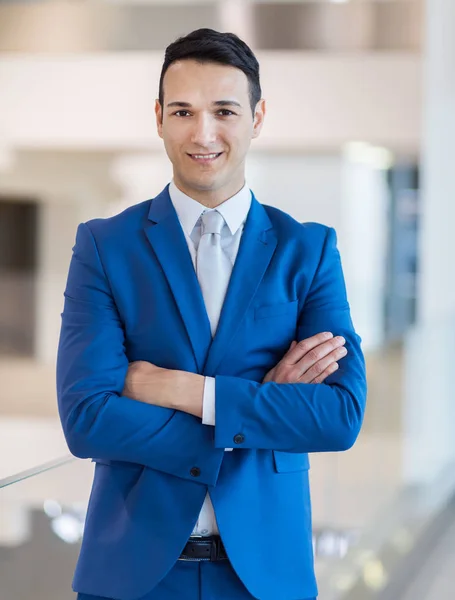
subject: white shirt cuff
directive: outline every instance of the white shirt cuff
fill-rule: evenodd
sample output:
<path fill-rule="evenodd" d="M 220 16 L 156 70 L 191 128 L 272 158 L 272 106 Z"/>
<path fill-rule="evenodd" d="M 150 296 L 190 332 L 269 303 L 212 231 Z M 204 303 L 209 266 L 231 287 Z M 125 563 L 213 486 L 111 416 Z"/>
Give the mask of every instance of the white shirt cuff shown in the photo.
<path fill-rule="evenodd" d="M 205 377 L 204 388 L 203 400 L 202 421 L 203 425 L 208 425 L 215 426 L 215 378 L 211 377 Z"/>
<path fill-rule="evenodd" d="M 204 387 L 203 402 L 202 419 L 202 423 L 205 425 L 215 426 L 215 378 L 211 377 L 205 377 Z M 232 451 L 234 448 L 225 448 L 225 451 Z"/>

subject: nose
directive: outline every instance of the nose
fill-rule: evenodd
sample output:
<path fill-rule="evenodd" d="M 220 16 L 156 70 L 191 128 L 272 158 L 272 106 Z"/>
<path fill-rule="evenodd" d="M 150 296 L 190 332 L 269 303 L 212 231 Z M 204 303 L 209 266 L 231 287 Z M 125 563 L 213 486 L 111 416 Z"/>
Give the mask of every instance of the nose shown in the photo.
<path fill-rule="evenodd" d="M 216 140 L 217 136 L 216 128 L 216 124 L 209 114 L 201 114 L 195 119 L 191 137 L 191 142 L 196 146 L 206 149 L 210 148 Z"/>

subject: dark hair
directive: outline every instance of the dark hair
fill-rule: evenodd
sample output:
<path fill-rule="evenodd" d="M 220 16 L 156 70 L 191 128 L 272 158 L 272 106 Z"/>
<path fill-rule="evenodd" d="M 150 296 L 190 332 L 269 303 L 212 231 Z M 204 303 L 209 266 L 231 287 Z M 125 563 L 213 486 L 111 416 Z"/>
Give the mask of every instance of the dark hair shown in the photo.
<path fill-rule="evenodd" d="M 159 103 L 163 106 L 164 93 L 163 88 L 164 75 L 172 63 L 183 60 L 194 60 L 201 63 L 217 63 L 234 67 L 243 71 L 248 79 L 249 86 L 250 103 L 254 117 L 255 108 L 262 95 L 260 83 L 259 64 L 250 47 L 236 35 L 232 33 L 223 33 L 207 28 L 203 28 L 194 31 L 183 37 L 177 39 L 166 48 L 164 62 L 162 68 L 159 85 Z"/>

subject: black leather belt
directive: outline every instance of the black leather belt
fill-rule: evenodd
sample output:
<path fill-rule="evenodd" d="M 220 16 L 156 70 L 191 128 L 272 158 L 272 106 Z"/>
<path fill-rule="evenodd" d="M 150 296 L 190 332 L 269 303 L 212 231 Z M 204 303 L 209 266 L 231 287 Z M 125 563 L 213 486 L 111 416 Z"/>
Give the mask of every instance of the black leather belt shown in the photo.
<path fill-rule="evenodd" d="M 228 558 L 223 544 L 221 540 L 220 536 L 216 536 L 198 537 L 192 536 L 185 546 L 180 556 L 179 560 L 200 561 L 214 561 L 225 560 Z"/>

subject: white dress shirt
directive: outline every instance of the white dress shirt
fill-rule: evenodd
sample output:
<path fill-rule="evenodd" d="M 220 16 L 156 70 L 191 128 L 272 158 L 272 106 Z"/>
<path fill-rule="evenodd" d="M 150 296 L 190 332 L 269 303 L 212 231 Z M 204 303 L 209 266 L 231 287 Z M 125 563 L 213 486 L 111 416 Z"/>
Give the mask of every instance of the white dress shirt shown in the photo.
<path fill-rule="evenodd" d="M 225 219 L 225 224 L 221 232 L 221 246 L 233 268 L 237 255 L 245 222 L 251 205 L 252 195 L 246 184 L 236 195 L 215 208 Z M 196 273 L 196 261 L 197 251 L 201 235 L 201 215 L 209 209 L 185 194 L 172 181 L 169 187 L 170 197 L 175 209 L 186 240 Z M 209 494 L 207 494 L 197 522 L 192 534 L 205 536 L 219 533 L 213 508 Z M 202 423 L 206 425 L 215 426 L 215 378 L 206 377 L 204 387 Z"/>

